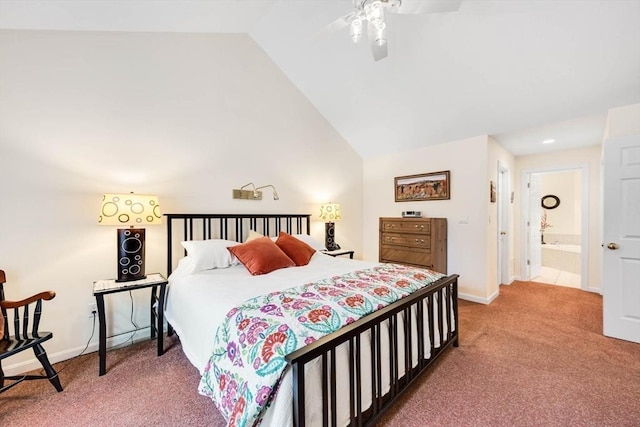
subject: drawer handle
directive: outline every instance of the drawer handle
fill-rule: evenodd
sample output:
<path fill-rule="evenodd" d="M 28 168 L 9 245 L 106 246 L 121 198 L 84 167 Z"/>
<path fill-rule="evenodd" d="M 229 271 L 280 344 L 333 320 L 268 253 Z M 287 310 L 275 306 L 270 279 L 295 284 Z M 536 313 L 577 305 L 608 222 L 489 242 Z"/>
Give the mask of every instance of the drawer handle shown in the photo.
<path fill-rule="evenodd" d="M 395 224 L 387 224 L 387 227 L 390 228 L 394 228 L 395 226 Z"/>
<path fill-rule="evenodd" d="M 417 224 L 414 226 L 417 230 L 418 228 L 423 229 L 424 227 L 424 225 L 417 225 Z"/>
<path fill-rule="evenodd" d="M 425 243 L 425 240 L 423 239 L 415 239 L 415 242 L 418 243 Z"/>
<path fill-rule="evenodd" d="M 392 241 L 396 238 L 394 237 L 387 237 L 387 240 L 392 240 Z"/>

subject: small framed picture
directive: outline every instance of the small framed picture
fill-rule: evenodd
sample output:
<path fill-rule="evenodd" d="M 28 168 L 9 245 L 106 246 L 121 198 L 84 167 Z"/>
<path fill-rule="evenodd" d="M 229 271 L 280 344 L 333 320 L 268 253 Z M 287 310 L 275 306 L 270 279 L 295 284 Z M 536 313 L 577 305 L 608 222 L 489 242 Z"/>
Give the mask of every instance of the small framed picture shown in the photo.
<path fill-rule="evenodd" d="M 492 181 L 490 181 L 490 201 L 491 203 L 495 203 L 497 199 L 496 192 L 496 186 L 494 182 Z"/>
<path fill-rule="evenodd" d="M 421 174 L 397 177 L 394 179 L 395 185 L 395 202 L 417 201 L 438 200 L 446 200 L 450 199 L 450 171 L 440 171 L 442 172 L 425 173 Z"/>

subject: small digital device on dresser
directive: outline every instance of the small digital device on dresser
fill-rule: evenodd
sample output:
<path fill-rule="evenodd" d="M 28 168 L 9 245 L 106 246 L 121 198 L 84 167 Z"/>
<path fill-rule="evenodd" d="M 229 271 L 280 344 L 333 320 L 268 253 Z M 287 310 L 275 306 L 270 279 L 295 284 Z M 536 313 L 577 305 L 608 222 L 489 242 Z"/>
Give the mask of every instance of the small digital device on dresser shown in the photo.
<path fill-rule="evenodd" d="M 402 217 L 405 218 L 418 218 L 422 217 L 422 212 L 420 211 L 403 211 L 402 213 Z"/>

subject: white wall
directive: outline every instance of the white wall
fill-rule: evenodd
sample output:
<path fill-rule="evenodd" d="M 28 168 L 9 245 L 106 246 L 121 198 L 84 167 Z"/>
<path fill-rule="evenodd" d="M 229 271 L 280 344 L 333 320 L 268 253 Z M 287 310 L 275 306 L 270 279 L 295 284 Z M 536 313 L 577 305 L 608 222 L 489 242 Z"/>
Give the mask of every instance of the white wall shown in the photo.
<path fill-rule="evenodd" d="M 18 299 L 45 289 L 56 290 L 57 298 L 46 304 L 42 329 L 54 331 L 54 339 L 45 346 L 54 362 L 76 355 L 91 335 L 92 321 L 87 318 L 87 305 L 93 302 L 92 281 L 115 276 L 116 229 L 96 224 L 103 192 L 156 193 L 164 213 L 206 212 L 232 213 L 239 212 L 311 213 L 317 218 L 320 203 L 330 200 L 341 203 L 343 219 L 337 226 L 337 241 L 361 254 L 362 234 L 362 160 L 247 35 L 1 31 L 0 36 L 0 263 L 9 280 L 6 290 L 8 299 Z M 165 272 L 165 227 L 147 227 L 147 272 Z M 129 329 L 129 296 L 123 293 L 107 297 L 110 334 Z M 281 199 L 273 202 L 267 191 L 261 202 L 231 199 L 232 190 L 252 181 L 258 185 L 275 184 Z M 148 294 L 143 291 L 135 293 L 136 322 L 148 326 Z M 36 366 L 30 358 L 16 359 L 4 366 L 6 373 Z M 324 239 L 324 224 L 315 220 L 311 232 L 317 239 Z M 97 333 L 89 349 L 96 349 Z"/>
<path fill-rule="evenodd" d="M 640 134 L 640 104 L 634 104 L 626 106 L 612 109 L 608 112 L 604 139 L 620 136 L 633 135 Z"/>
<path fill-rule="evenodd" d="M 544 171 L 565 169 L 584 165 L 588 168 L 589 200 L 588 218 L 589 216 L 588 235 L 589 249 L 587 254 L 588 258 L 588 288 L 594 291 L 600 289 L 600 257 L 601 253 L 600 208 L 600 145 L 578 149 L 558 151 L 548 153 L 515 157 L 516 170 L 515 177 L 515 187 L 514 221 L 516 225 L 514 247 L 516 261 L 526 257 L 526 253 L 522 253 L 522 241 L 527 237 L 522 235 L 522 176 L 524 171 Z M 517 262 L 515 274 L 524 279 L 525 272 L 521 271 L 520 262 Z"/>
<path fill-rule="evenodd" d="M 496 233 L 489 232 L 487 226 L 491 214 L 495 220 L 496 203 L 489 208 L 489 174 L 496 180 L 498 148 L 489 156 L 489 139 L 486 135 L 364 160 L 363 235 L 364 259 L 378 261 L 379 217 L 400 217 L 403 210 L 420 210 L 425 217 L 448 218 L 448 273 L 460 274 L 459 289 L 462 298 L 488 303 L 497 287 L 494 283 L 496 275 L 495 271 L 489 274 L 488 270 L 495 270 L 497 265 L 495 253 L 487 254 L 487 235 Z M 394 177 L 445 170 L 451 170 L 451 200 L 413 202 L 394 202 Z M 491 172 L 487 172 L 490 156 L 492 160 Z M 486 281 L 489 276 L 494 278 L 491 284 Z"/>

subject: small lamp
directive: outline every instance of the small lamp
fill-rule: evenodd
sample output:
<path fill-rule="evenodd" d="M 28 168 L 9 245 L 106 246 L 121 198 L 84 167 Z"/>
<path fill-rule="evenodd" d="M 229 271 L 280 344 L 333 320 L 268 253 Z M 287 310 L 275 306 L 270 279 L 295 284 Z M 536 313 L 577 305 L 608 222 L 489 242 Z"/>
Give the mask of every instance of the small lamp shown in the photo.
<path fill-rule="evenodd" d="M 100 215 L 98 221 L 100 225 L 111 225 L 130 226 L 130 228 L 118 228 L 117 233 L 117 242 L 118 246 L 117 261 L 118 274 L 116 281 L 121 282 L 145 279 L 145 228 L 134 228 L 134 226 L 161 224 L 161 214 L 157 196 L 151 195 L 142 195 L 131 193 L 129 194 L 105 194 L 102 201 Z"/>
<path fill-rule="evenodd" d="M 340 205 L 336 203 L 329 203 L 321 205 L 320 218 L 326 222 L 325 227 L 325 248 L 330 251 L 340 249 L 340 246 L 335 241 L 335 226 L 334 221 L 341 220 L 341 216 Z"/>

